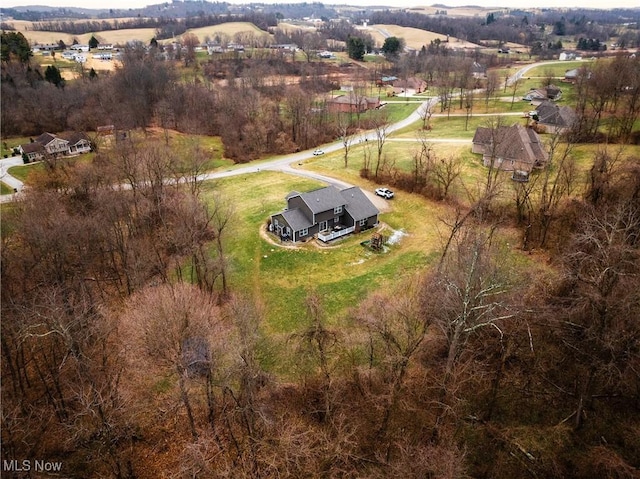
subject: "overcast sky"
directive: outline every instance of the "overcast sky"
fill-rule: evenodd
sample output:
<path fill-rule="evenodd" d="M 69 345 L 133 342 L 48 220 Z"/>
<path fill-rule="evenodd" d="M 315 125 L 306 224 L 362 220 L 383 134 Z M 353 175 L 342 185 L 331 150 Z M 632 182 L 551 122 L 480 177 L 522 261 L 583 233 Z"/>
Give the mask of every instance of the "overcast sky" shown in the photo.
<path fill-rule="evenodd" d="M 152 4 L 162 3 L 162 0 L 110 0 L 106 2 L 93 0 L 3 0 L 4 7 L 33 5 L 64 6 L 69 6 L 89 8 L 111 8 L 124 9 L 141 7 Z M 579 6 L 589 8 L 639 7 L 639 0 L 613 0 L 606 2 L 599 0 L 538 0 L 534 2 L 530 0 L 508 0 L 508 7 L 515 8 L 520 7 L 527 8 L 532 6 L 539 7 L 574 7 Z M 328 4 L 335 4 L 339 3 L 357 6 L 386 5 L 397 7 L 407 7 L 437 4 L 442 4 L 453 7 L 455 6 L 474 5 L 489 7 L 504 5 L 503 1 L 497 0 L 451 0 L 427 2 L 423 0 L 350 0 L 348 1 L 322 2 Z M 313 0 L 262 0 L 262 3 L 299 3 Z M 251 3 L 250 1 L 236 0 L 226 0 L 230 3 L 236 4 Z"/>

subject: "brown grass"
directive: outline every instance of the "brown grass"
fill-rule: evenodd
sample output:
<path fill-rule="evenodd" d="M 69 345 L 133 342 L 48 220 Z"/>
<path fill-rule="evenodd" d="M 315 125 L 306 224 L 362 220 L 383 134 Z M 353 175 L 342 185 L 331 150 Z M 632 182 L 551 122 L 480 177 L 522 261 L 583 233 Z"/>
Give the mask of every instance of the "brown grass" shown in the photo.
<path fill-rule="evenodd" d="M 226 35 L 232 39 L 237 34 L 252 34 L 259 37 L 266 36 L 271 36 L 267 31 L 262 30 L 252 23 L 248 22 L 228 22 L 222 24 L 198 28 L 188 30 L 187 33 L 191 33 L 197 36 L 201 42 L 205 36 L 214 37 L 218 34 Z M 169 42 L 172 40 L 165 40 L 162 42 Z"/>
<path fill-rule="evenodd" d="M 447 36 L 440 34 L 415 28 L 384 24 L 377 24 L 369 27 L 368 31 L 381 46 L 384 42 L 384 37 L 377 29 L 385 30 L 394 36 L 404 39 L 407 46 L 416 49 L 420 49 L 424 45 L 428 45 L 432 40 L 439 39 L 442 41 L 447 41 Z M 452 48 L 469 48 L 473 49 L 481 47 L 479 45 L 461 40 L 454 37 L 449 37 L 449 46 Z"/>

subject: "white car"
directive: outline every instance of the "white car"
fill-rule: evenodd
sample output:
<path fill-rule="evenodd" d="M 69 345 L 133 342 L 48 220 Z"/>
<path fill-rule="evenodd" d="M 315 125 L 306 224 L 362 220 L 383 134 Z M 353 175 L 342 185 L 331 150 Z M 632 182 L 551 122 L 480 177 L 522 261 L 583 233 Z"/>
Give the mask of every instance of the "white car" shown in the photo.
<path fill-rule="evenodd" d="M 324 151 L 320 149 L 317 149 L 313 151 L 313 155 L 315 156 L 319 156 L 324 154 L 325 153 Z"/>
<path fill-rule="evenodd" d="M 394 196 L 394 192 L 386 188 L 378 188 L 375 190 L 375 194 L 384 198 L 389 199 L 393 198 Z"/>

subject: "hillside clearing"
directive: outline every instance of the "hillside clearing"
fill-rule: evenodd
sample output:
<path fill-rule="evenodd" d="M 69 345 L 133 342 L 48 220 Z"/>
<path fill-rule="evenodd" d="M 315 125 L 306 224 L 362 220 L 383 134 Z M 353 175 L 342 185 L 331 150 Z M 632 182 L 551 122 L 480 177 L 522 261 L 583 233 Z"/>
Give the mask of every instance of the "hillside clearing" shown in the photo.
<path fill-rule="evenodd" d="M 401 27 L 396 25 L 382 24 L 378 24 L 369 26 L 367 30 L 372 35 L 378 44 L 383 45 L 385 37 L 380 31 L 386 31 L 393 36 L 404 39 L 408 47 L 418 50 L 432 41 L 438 39 L 443 42 L 447 42 L 447 36 L 440 34 L 420 29 L 408 27 Z M 449 37 L 448 46 L 452 48 L 460 48 L 469 49 L 480 48 L 479 45 L 461 40 L 453 37 Z"/>

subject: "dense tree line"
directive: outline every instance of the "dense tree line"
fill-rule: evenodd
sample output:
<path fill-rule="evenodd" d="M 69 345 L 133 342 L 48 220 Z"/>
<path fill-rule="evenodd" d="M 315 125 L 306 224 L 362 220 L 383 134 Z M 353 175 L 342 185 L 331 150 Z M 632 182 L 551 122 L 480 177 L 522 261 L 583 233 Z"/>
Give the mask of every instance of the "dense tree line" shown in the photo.
<path fill-rule="evenodd" d="M 100 125 L 115 124 L 120 129 L 144 128 L 155 126 L 191 133 L 221 136 L 225 147 L 225 155 L 239 162 L 251 160 L 269 153 L 285 153 L 314 146 L 335 137 L 335 127 L 332 120 L 314 98 L 337 87 L 325 65 L 319 62 L 308 64 L 293 63 L 279 51 L 266 52 L 250 60 L 238 58 L 216 58 L 202 67 L 205 76 L 213 82 L 223 77 L 227 84 L 202 83 L 188 84 L 178 81 L 173 63 L 162 59 L 158 51 L 148 54 L 143 45 L 136 45 L 124 51 L 123 66 L 112 73 L 93 76 L 86 71 L 81 79 L 62 85 L 61 78 L 53 67 L 42 74 L 38 68 L 12 63 L 3 68 L 1 86 L 3 95 L 13 101 L 2 104 L 3 135 L 37 136 L 44 131 L 56 132 L 68 130 L 93 131 Z M 293 86 L 267 80 L 285 74 L 297 75 L 301 80 Z M 304 129 L 296 119 L 304 119 Z"/>

